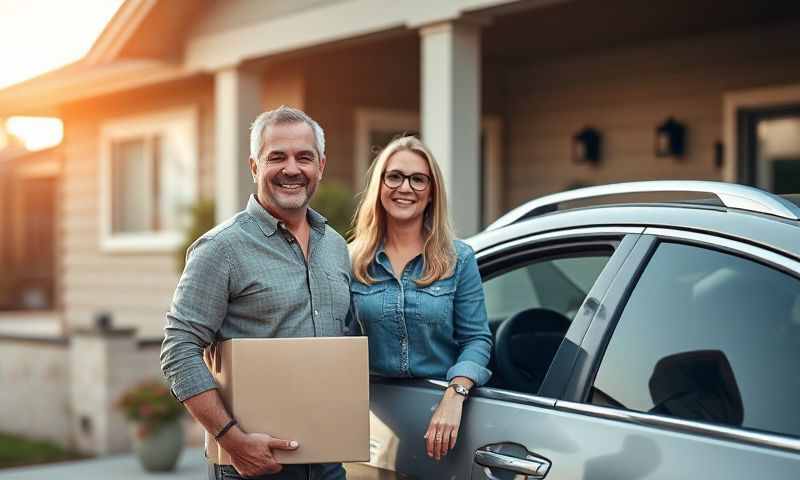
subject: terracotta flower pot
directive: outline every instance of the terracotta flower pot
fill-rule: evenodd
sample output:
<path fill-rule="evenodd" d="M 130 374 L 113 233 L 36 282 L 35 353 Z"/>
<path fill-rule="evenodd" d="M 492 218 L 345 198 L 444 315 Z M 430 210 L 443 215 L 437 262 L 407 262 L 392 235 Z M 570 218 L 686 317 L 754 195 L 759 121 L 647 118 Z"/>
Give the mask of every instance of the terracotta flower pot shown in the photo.
<path fill-rule="evenodd" d="M 165 423 L 154 429 L 138 423 L 132 423 L 131 428 L 134 449 L 144 469 L 148 471 L 170 471 L 174 470 L 183 448 L 184 440 L 184 434 L 180 419 L 175 420 Z"/>

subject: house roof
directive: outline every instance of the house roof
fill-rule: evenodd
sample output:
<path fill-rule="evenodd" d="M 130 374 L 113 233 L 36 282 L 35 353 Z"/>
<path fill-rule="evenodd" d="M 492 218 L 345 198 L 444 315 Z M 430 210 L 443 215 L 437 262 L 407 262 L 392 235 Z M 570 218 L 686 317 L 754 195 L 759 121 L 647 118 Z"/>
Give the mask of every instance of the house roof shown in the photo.
<path fill-rule="evenodd" d="M 192 74 L 181 66 L 173 63 L 155 60 L 121 60 L 101 65 L 88 65 L 82 61 L 77 62 L 9 87 L 0 91 L 0 116 L 25 115 L 58 115 L 57 106 L 70 102 L 152 84 L 186 77 Z"/>
<path fill-rule="evenodd" d="M 185 77 L 195 74 L 183 66 L 180 57 L 183 45 L 182 40 L 194 16 L 209 0 L 126 0 L 108 23 L 86 56 L 75 62 L 0 90 L 0 116 L 23 115 L 56 115 L 58 107 L 65 103 Z"/>
<path fill-rule="evenodd" d="M 24 146 L 16 145 L 10 145 L 0 151 L 0 164 L 14 160 L 21 159 L 28 157 L 38 157 L 44 155 L 48 155 L 58 151 L 59 145 L 37 150 L 27 150 Z"/>

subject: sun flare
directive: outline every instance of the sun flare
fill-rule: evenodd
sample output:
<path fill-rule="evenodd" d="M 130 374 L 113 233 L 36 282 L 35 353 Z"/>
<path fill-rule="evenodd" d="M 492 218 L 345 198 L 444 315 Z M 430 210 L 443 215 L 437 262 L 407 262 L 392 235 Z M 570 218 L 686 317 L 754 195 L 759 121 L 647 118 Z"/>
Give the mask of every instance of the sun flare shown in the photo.
<path fill-rule="evenodd" d="M 0 69 L 0 90 L 7 87 L 77 60 L 85 55 L 121 4 L 123 0 L 0 0 L 0 56 L 7 67 Z M 11 117 L 5 123 L 5 128 L 11 133 L 21 138 L 28 149 L 37 150 L 59 144 L 63 135 L 63 127 L 60 120 L 53 118 Z"/>

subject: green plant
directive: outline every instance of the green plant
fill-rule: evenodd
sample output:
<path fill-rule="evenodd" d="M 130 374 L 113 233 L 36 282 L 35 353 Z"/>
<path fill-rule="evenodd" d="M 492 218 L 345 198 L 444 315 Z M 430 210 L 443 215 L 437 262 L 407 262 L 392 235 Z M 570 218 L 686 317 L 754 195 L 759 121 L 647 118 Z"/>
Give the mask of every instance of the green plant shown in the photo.
<path fill-rule="evenodd" d="M 114 405 L 121 411 L 127 420 L 138 423 L 136 433 L 139 438 L 145 437 L 150 433 L 155 431 L 162 425 L 178 419 L 184 412 L 182 405 L 175 399 L 167 387 L 161 382 L 154 380 L 150 380 L 141 383 L 125 391 Z"/>
<path fill-rule="evenodd" d="M 0 469 L 38 464 L 68 461 L 87 458 L 87 456 L 64 448 L 50 441 L 27 438 L 12 434 L 0 433 Z"/>
<path fill-rule="evenodd" d="M 187 250 L 195 240 L 215 226 L 215 203 L 211 200 L 204 199 L 199 201 L 189 209 L 191 221 L 184 233 L 184 242 L 176 253 L 176 261 L 179 274 L 184 270 Z"/>
<path fill-rule="evenodd" d="M 320 213 L 328 219 L 328 224 L 341 235 L 346 237 L 346 233 L 350 226 L 355 207 L 355 203 L 352 191 L 345 185 L 337 181 L 326 180 L 320 184 L 311 202 L 311 207 Z"/>

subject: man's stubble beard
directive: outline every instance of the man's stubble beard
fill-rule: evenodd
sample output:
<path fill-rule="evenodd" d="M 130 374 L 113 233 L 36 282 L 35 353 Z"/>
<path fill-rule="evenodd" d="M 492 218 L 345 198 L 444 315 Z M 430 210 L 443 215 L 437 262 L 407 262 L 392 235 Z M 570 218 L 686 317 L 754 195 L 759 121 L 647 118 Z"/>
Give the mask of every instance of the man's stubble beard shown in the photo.
<path fill-rule="evenodd" d="M 284 195 L 277 191 L 280 187 L 270 183 L 268 190 L 268 194 L 272 202 L 278 207 L 284 210 L 298 210 L 307 208 L 316 190 L 317 184 L 312 188 L 310 180 L 303 188 L 304 195 L 292 195 L 291 197 Z"/>

